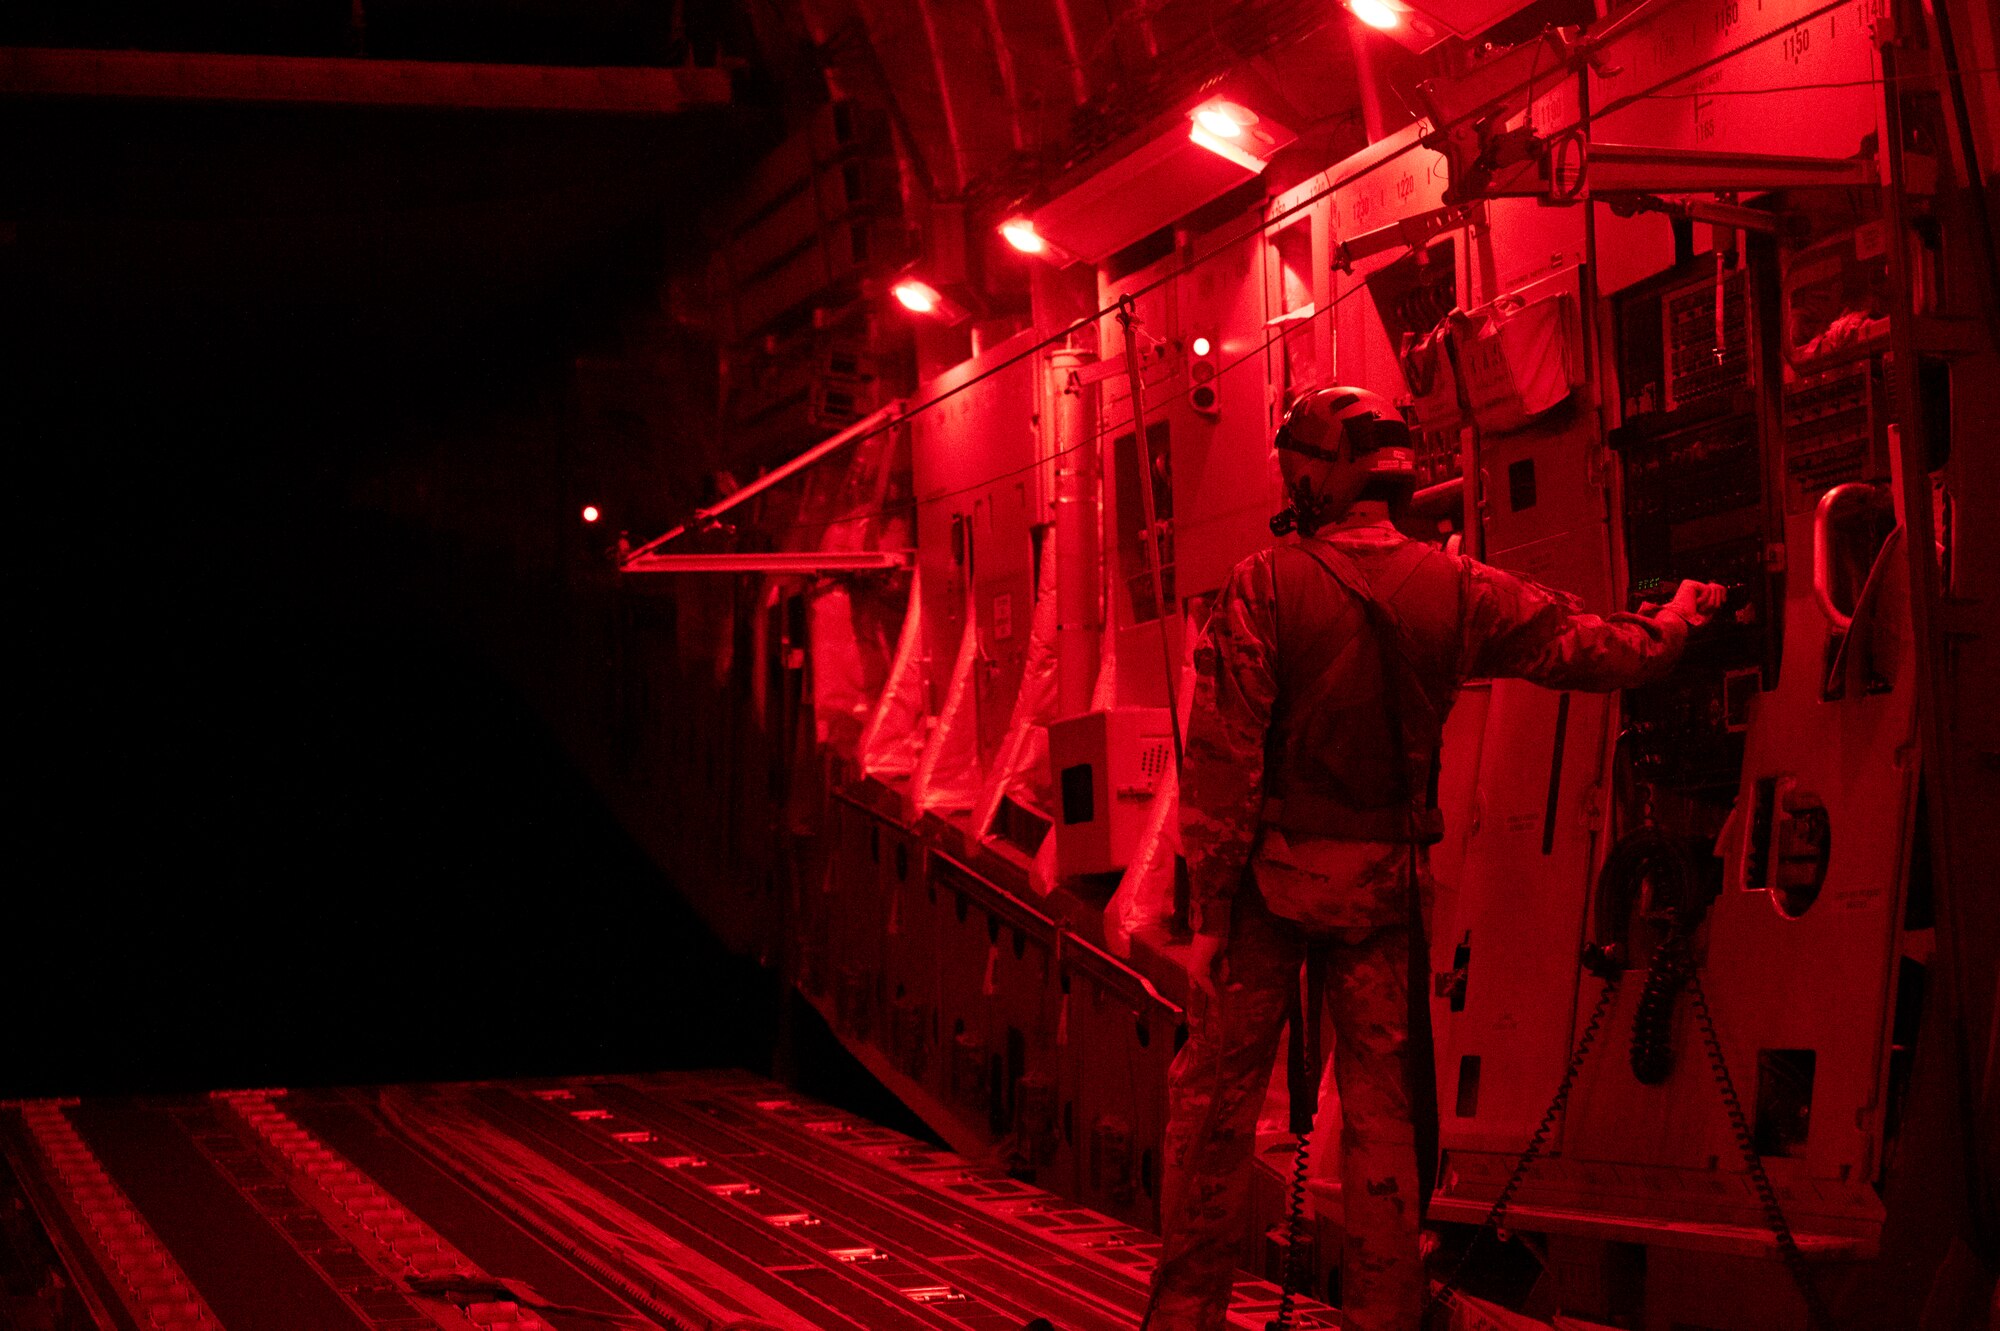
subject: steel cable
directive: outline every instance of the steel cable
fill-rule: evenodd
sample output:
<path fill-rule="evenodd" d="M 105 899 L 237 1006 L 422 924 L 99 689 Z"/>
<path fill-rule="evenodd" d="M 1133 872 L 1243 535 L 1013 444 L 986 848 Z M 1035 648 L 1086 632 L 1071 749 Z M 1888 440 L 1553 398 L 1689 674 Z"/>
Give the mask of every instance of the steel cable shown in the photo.
<path fill-rule="evenodd" d="M 1557 1123 L 1562 1119 L 1576 1079 L 1593 1046 L 1620 987 L 1622 973 L 1614 970 L 1604 975 L 1602 989 L 1571 1054 L 1557 1090 L 1506 1183 L 1501 1188 L 1480 1227 L 1473 1236 L 1450 1273 L 1425 1302 L 1426 1312 L 1449 1299 L 1465 1272 L 1479 1243 L 1486 1237 L 1502 1232 L 1511 1200 L 1536 1160 L 1540 1158 Z"/>
<path fill-rule="evenodd" d="M 1756 1146 L 1755 1137 L 1730 1074 L 1712 1014 L 1698 972 L 1690 971 L 1687 988 L 1691 1006 L 1703 1040 L 1728 1120 L 1780 1256 L 1798 1288 L 1807 1308 L 1809 1326 L 1832 1331 L 1838 1326 L 1820 1296 L 1809 1267 L 1783 1211 L 1783 1207 Z"/>

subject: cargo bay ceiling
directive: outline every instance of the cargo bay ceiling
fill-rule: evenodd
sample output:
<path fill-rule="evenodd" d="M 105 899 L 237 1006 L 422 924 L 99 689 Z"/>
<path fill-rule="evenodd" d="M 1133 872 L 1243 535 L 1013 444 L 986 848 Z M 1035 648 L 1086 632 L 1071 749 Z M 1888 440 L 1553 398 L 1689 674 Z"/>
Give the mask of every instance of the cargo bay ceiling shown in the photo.
<path fill-rule="evenodd" d="M 138 349 L 183 342 L 169 331 L 201 320 L 245 346 L 274 345 L 295 330 L 317 357 L 361 357 L 413 375 L 454 344 L 537 336 L 575 362 L 564 422 L 579 488 L 632 497 L 612 519 L 641 530 L 685 513 L 715 471 L 755 472 L 839 428 L 969 350 L 968 337 L 1002 338 L 1026 319 L 1028 269 L 999 255 L 993 224 L 1164 131 L 1211 90 L 1255 106 L 1300 136 L 1265 172 L 1261 188 L 1279 188 L 1409 118 L 1396 89 L 1411 86 L 1421 62 L 1325 0 L 520 0 L 443 4 L 403 0 L 223 0 L 159 7 L 128 0 L 29 0 L 0 14 L 0 97 L 14 113 L 0 270 L 17 330 L 34 339 L 53 328 L 85 347 L 122 325 Z M 902 265 L 953 252 L 982 301 L 987 324 L 941 337 L 890 315 L 884 286 Z M 569 319 L 607 285 L 622 288 L 621 326 L 547 335 L 543 325 Z M 1539 0 L 1507 21 L 1525 30 L 1593 17 L 1591 0 Z"/>
<path fill-rule="evenodd" d="M 710 261 L 685 274 L 672 305 L 681 320 L 720 348 L 719 437 L 702 452 L 743 472 L 771 465 L 1027 322 L 1032 269 L 1003 247 L 995 227 L 1012 213 L 1037 208 L 1104 167 L 1168 138 L 1186 147 L 1186 114 L 1202 97 L 1228 95 L 1297 134 L 1262 175 L 1221 173 L 1247 194 L 1285 186 L 1411 118 L 1394 90 L 1413 83 L 1419 59 L 1361 25 L 1335 0 L 1152 0 L 1127 6 L 1099 0 L 769 0 L 754 12 L 764 60 L 792 89 L 788 140 L 712 211 Z M 910 324 L 887 299 L 888 283 L 909 265 L 956 285 L 972 316 L 952 329 Z M 1111 246 L 1133 243 L 1214 196 L 1214 190 L 1175 206 L 1149 197 L 1150 217 Z M 1588 0 L 1542 0 L 1534 23 L 1593 16 Z M 1130 190 L 1100 214 L 1135 201 Z M 1086 268 L 1068 278 L 1088 285 Z"/>
<path fill-rule="evenodd" d="M 1097 0 L 793 0 L 825 67 L 829 90 L 836 96 L 885 102 L 912 151 L 922 184 L 936 196 L 1005 206 L 1055 173 L 1098 152 L 1222 77 L 1251 85 L 1270 114 L 1293 126 L 1320 128 L 1358 108 L 1351 21 L 1344 10 L 1326 0 L 1248 0 L 1233 4 L 1170 0 L 1116 6 Z"/>

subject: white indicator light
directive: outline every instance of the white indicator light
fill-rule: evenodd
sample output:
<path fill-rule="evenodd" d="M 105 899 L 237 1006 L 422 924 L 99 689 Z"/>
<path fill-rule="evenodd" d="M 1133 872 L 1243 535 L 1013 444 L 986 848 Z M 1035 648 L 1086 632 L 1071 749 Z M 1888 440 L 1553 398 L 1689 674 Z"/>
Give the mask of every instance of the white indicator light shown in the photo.
<path fill-rule="evenodd" d="M 585 505 L 581 512 L 582 520 L 586 523 L 596 523 L 600 518 L 601 514 L 599 509 L 594 505 Z"/>
<path fill-rule="evenodd" d="M 1208 356 L 1212 348 L 1210 340 L 1205 337 L 1196 337 L 1193 341 L 1191 347 L 1192 353 L 1198 357 Z"/>

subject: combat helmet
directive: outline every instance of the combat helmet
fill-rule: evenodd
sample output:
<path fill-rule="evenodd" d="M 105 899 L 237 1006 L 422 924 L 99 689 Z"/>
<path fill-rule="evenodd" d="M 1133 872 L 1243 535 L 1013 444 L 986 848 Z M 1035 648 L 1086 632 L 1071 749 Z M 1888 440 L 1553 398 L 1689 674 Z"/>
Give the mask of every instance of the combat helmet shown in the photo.
<path fill-rule="evenodd" d="M 1293 403 L 1274 440 L 1289 507 L 1271 520 L 1278 535 L 1295 528 L 1308 532 L 1343 515 L 1371 481 L 1386 480 L 1405 492 L 1415 488 L 1415 460 L 1409 430 L 1396 408 L 1385 397 L 1360 387 L 1336 386 L 1307 392 Z"/>

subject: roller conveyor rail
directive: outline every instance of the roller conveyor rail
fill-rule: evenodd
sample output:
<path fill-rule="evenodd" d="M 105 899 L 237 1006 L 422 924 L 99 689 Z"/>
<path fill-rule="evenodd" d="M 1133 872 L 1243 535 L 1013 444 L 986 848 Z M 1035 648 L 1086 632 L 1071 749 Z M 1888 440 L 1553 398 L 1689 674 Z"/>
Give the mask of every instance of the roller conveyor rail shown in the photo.
<path fill-rule="evenodd" d="M 758 1077 L 727 1072 L 297 1091 L 260 1090 L 102 1101 L 40 1101 L 0 1106 L 0 1203 L 10 1227 L 0 1323 L 28 1327 L 240 1331 L 568 1331 L 784 1328 L 788 1331 L 1007 1331 L 1041 1323 L 1066 1331 L 1124 1331 L 1138 1325 L 1157 1248 L 1154 1236 L 956 1155 L 803 1098 Z M 1246 1278 L 1238 1284 L 1230 1326 L 1260 1329 L 1276 1308 L 1277 1289 Z M 1337 1313 L 1308 1302 L 1298 1327 L 1338 1327 Z"/>

